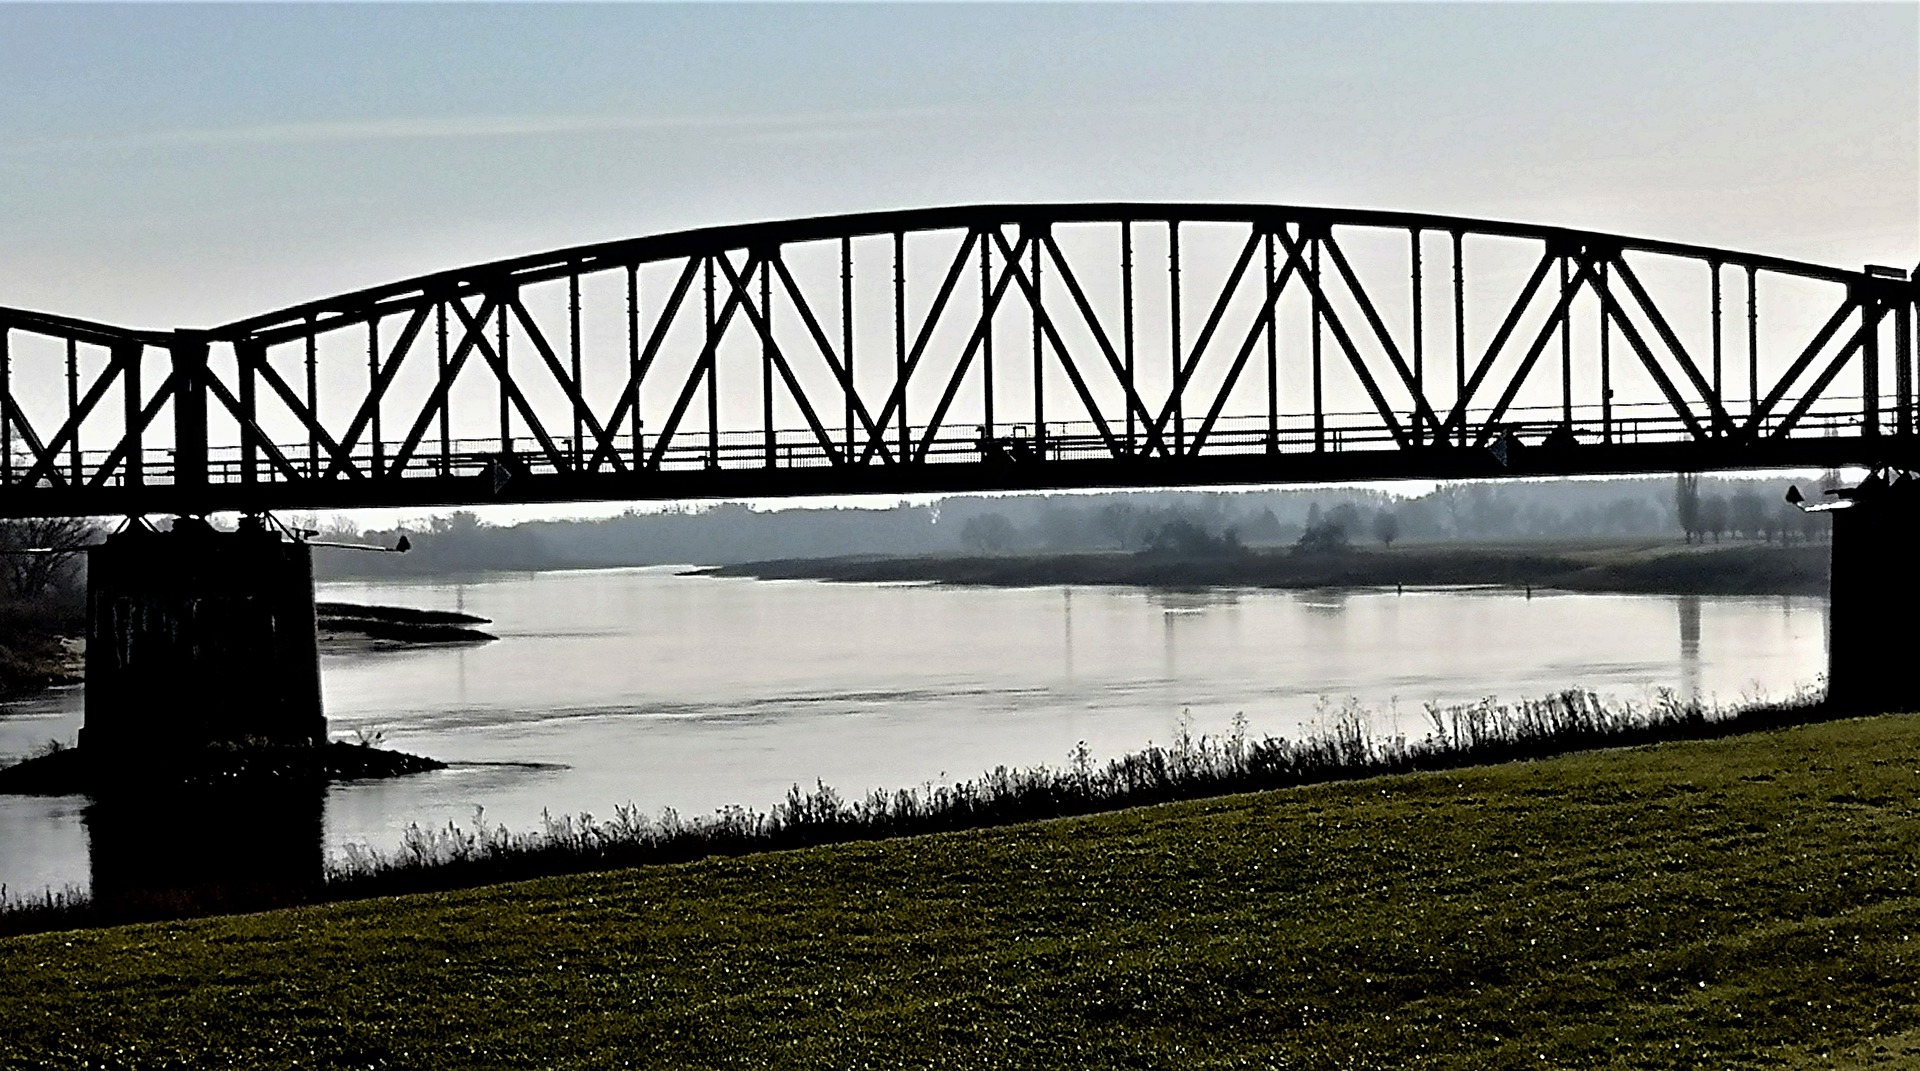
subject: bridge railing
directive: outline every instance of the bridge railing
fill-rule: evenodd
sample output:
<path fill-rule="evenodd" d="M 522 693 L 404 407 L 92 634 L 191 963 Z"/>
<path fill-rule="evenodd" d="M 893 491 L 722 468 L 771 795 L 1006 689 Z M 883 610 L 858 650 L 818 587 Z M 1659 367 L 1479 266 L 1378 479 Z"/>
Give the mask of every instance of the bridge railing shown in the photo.
<path fill-rule="evenodd" d="M 1367 412 L 1290 414 L 1276 423 L 1255 417 L 1222 419 L 1212 431 L 1197 458 L 1269 456 L 1281 459 L 1361 452 L 1405 451 L 1398 439 Z M 785 428 L 772 434 L 736 432 L 674 443 L 654 459 L 644 438 L 639 445 L 644 467 L 629 471 L 642 480 L 647 474 L 766 469 L 825 469 L 859 464 L 863 444 L 824 446 L 809 428 Z M 537 437 L 452 439 L 450 452 L 415 457 L 397 468 L 370 449 L 355 456 L 361 467 L 392 480 L 485 480 L 614 472 L 607 457 L 552 455 Z M 1029 424 L 1010 424 L 985 437 L 980 429 L 942 429 L 914 465 L 1009 465 L 1116 460 L 1107 439 L 1092 422 L 1057 421 L 1037 429 Z M 1686 443 L 1694 434 L 1682 419 L 1649 403 L 1606 410 L 1575 406 L 1571 423 L 1560 406 L 1510 407 L 1501 425 L 1509 445 L 1543 446 L 1564 426 L 1572 447 Z M 213 486 L 289 485 L 330 480 L 333 459 L 300 443 L 281 446 L 297 475 L 266 466 L 235 444 L 210 447 L 206 475 Z M 1858 435 L 1862 421 L 1852 399 L 1840 396 L 1825 399 L 1833 410 L 1810 409 L 1792 428 L 1792 439 Z M 176 460 L 173 451 L 149 451 L 134 470 L 142 482 L 130 484 L 125 471 L 108 472 L 100 487 L 167 486 L 174 484 Z M 86 451 L 76 456 L 79 472 L 100 471 L 111 451 Z M 1480 442 L 1483 424 L 1471 424 L 1464 448 L 1490 451 L 1502 435 Z M 1452 449 L 1464 445 L 1456 439 L 1427 448 Z M 55 478 L 41 476 L 39 487 L 58 487 Z M 878 466 L 886 463 L 869 457 L 864 464 Z"/>

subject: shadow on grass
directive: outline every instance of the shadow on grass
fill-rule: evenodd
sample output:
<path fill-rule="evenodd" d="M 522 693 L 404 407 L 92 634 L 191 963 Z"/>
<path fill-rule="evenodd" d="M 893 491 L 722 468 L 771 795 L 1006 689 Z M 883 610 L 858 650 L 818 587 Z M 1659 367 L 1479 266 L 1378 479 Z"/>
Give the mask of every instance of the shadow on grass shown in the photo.
<path fill-rule="evenodd" d="M 1595 693 L 1572 690 L 1538 700 L 1427 708 L 1431 731 L 1421 739 L 1373 736 L 1364 711 L 1352 703 L 1338 712 L 1330 729 L 1301 739 L 1179 736 L 1169 747 L 1154 746 L 1098 765 L 1081 744 L 1065 767 L 1001 768 L 961 784 L 880 791 L 850 801 L 821 782 L 809 793 L 797 787 L 766 813 L 735 806 L 689 820 L 668 809 L 657 820 L 622 806 L 606 821 L 588 815 L 548 818 L 540 829 L 522 833 L 486 824 L 477 812 L 473 827 L 408 828 L 397 851 L 351 845 L 342 857 L 330 860 L 308 903 L 418 892 L 443 891 L 524 879 L 873 839 L 982 828 L 1170 802 L 1391 774 L 1540 759 L 1584 750 L 1720 737 L 1854 716 L 1860 712 L 1831 710 L 1817 692 L 1728 710 L 1663 694 L 1648 706 L 1606 704 Z M 104 904 L 72 889 L 26 897 L 0 895 L 0 935 L 220 913 L 223 904 L 180 899 L 148 904 L 140 911 Z"/>

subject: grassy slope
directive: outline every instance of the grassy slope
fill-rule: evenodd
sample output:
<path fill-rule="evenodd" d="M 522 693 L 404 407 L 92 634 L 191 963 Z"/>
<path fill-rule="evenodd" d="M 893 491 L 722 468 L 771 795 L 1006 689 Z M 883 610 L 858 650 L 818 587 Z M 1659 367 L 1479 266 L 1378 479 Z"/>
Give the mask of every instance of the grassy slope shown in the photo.
<path fill-rule="evenodd" d="M 0 940 L 0 1067 L 89 1066 L 1231 1067 L 1555 1067 L 1900 1066 L 1920 1049 L 1920 721 L 1891 717 L 1467 771 L 1369 780 L 981 832 L 810 850 L 235 918 Z"/>

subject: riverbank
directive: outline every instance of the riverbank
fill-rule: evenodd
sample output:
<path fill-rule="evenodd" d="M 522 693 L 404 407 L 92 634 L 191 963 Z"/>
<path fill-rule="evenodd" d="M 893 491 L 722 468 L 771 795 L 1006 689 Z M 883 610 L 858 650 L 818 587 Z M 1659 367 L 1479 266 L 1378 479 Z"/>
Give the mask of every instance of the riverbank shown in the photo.
<path fill-rule="evenodd" d="M 339 602 L 317 602 L 316 607 L 317 637 L 322 651 L 388 650 L 420 645 L 488 643 L 498 638 L 474 626 L 490 623 L 488 619 L 464 613 Z M 24 698 L 57 686 L 83 683 L 85 675 L 85 638 L 44 633 L 22 633 L 0 644 L 0 701 Z"/>
<path fill-rule="evenodd" d="M 332 782 L 389 778 L 445 769 L 445 762 L 361 743 L 332 741 L 313 747 L 258 745 L 215 745 L 153 758 L 149 765 L 100 765 L 85 751 L 76 747 L 52 746 L 15 764 L 0 766 L 0 794 L 39 795 L 67 795 L 162 791 L 215 785 L 235 788 L 322 785 Z"/>
<path fill-rule="evenodd" d="M 824 783 L 807 793 L 796 786 L 766 813 L 732 805 L 686 820 L 670 813 L 655 821 L 630 806 L 616 806 L 610 820 L 547 816 L 541 828 L 517 833 L 502 826 L 407 827 L 398 851 L 350 845 L 276 906 L 471 887 L 516 880 L 864 840 L 987 828 L 1231 794 L 1410 772 L 1529 760 L 1584 750 L 1726 736 L 1823 721 L 1839 716 L 1812 692 L 1782 702 L 1718 709 L 1664 695 L 1649 705 L 1607 703 L 1591 692 L 1571 691 L 1509 705 L 1490 702 L 1426 710 L 1429 731 L 1420 738 L 1376 736 L 1369 728 L 1377 719 L 1353 702 L 1332 714 L 1332 724 L 1299 738 L 1248 738 L 1239 727 L 1225 737 L 1194 736 L 1183 729 L 1168 746 L 1153 745 L 1096 765 L 1083 742 L 1066 767 L 998 768 L 969 781 L 882 791 L 849 800 Z M 419 772 L 438 763 L 356 775 L 315 767 L 347 752 L 357 761 L 426 760 L 337 743 L 323 751 L 271 749 L 256 758 L 236 748 L 212 748 L 184 770 L 178 761 L 146 776 L 158 787 L 232 786 L 251 774 L 256 787 Z M 96 904 L 83 894 L 0 897 L 0 934 L 224 913 L 230 909 L 221 894 L 203 902 L 187 892 L 167 897 L 162 914 L 130 913 L 126 903 Z M 58 748 L 15 767 L 0 770 L 0 791 L 54 793 L 86 790 L 75 778 L 90 773 L 83 755 Z M 198 766 L 210 766 L 214 777 L 196 775 Z"/>
<path fill-rule="evenodd" d="M 316 602 L 316 623 L 323 649 L 345 647 L 355 643 L 377 646 L 402 646 L 420 644 L 475 644 L 493 641 L 496 637 L 473 626 L 491 623 L 487 618 L 458 612 L 330 601 Z"/>
<path fill-rule="evenodd" d="M 14 985 L 0 1009 L 0 1069 L 128 1063 L 273 1067 L 663 1066 L 1351 1066 L 1502 1067 L 1899 1066 L 1920 1050 L 1920 957 L 1911 948 L 1920 902 L 1910 849 L 1920 832 L 1910 781 L 1920 764 L 1920 721 L 1893 716 L 1471 769 L 1399 775 L 979 831 L 850 844 L 194 922 L 0 940 L 0 970 Z"/>
<path fill-rule="evenodd" d="M 767 579 L 809 579 L 856 582 L 921 582 L 991 586 L 1112 585 L 1178 589 L 1257 587 L 1281 589 L 1416 586 L 1494 586 L 1551 588 L 1588 592 L 1712 595 L 1825 595 L 1828 589 L 1829 545 L 1732 543 L 1699 545 L 1640 541 L 1582 541 L 1578 542 L 1438 543 L 1353 548 L 1339 553 L 1295 554 L 1288 548 L 1250 548 L 1243 553 L 1210 557 L 1174 557 L 1113 551 L 980 556 L 854 557 L 768 561 L 696 569 L 702 575 Z"/>

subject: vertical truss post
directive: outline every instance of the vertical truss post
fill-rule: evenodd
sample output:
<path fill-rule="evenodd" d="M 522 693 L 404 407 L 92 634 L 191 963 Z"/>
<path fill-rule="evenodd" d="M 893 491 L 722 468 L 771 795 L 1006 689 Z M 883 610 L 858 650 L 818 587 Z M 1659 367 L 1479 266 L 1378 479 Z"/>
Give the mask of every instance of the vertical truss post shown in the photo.
<path fill-rule="evenodd" d="M 1410 231 L 1411 258 L 1410 263 L 1411 295 L 1412 362 L 1416 401 L 1413 417 L 1413 442 L 1417 447 L 1424 442 L 1424 431 L 1419 419 L 1419 402 L 1424 399 L 1424 354 L 1421 229 L 1415 228 Z"/>
<path fill-rule="evenodd" d="M 4 323 L 0 323 L 0 484 L 11 486 L 14 477 L 13 454 L 13 414 L 15 406 L 11 388 L 11 363 L 9 345 L 10 330 Z"/>
<path fill-rule="evenodd" d="M 1133 269 L 1131 232 L 1131 220 L 1121 222 L 1122 268 L 1123 365 L 1125 377 L 1124 388 L 1129 399 L 1137 395 L 1135 371 Z M 1126 407 L 1126 434 L 1127 454 L 1130 458 L 1136 454 L 1136 407 L 1129 401 Z"/>
<path fill-rule="evenodd" d="M 499 362 L 498 412 L 500 447 L 503 458 L 511 458 L 513 451 L 510 421 L 510 371 L 508 347 L 508 335 L 509 307 L 518 295 L 507 293 L 497 300 L 496 354 Z"/>
<path fill-rule="evenodd" d="M 182 492 L 183 512 L 197 513 L 208 479 L 206 380 L 208 344 L 205 337 L 195 332 L 181 330 L 174 333 L 170 346 L 175 386 L 173 403 L 175 424 L 173 474 L 173 485 Z"/>
<path fill-rule="evenodd" d="M 1613 392 L 1611 382 L 1610 339 L 1610 320 L 1603 304 L 1598 313 L 1600 332 L 1599 342 L 1602 418 L 1602 441 L 1609 445 L 1614 441 L 1612 413 Z M 1598 288 L 1601 293 L 1607 293 L 1608 263 L 1603 259 L 1598 266 Z"/>
<path fill-rule="evenodd" d="M 1170 311 L 1170 334 L 1171 338 L 1170 367 L 1174 432 L 1174 454 L 1183 453 L 1184 423 L 1183 391 L 1181 387 L 1182 343 L 1181 337 L 1180 256 L 1178 221 L 1169 221 Z"/>
<path fill-rule="evenodd" d="M 640 398 L 641 357 L 639 327 L 640 310 L 639 267 L 636 263 L 626 265 L 627 334 L 629 371 L 629 404 L 631 411 L 631 446 L 634 472 L 639 473 L 644 467 L 644 452 Z"/>
<path fill-rule="evenodd" d="M 845 411 L 846 459 L 848 464 L 853 464 L 857 458 L 854 433 L 854 418 L 857 383 L 854 377 L 853 273 L 850 237 L 842 237 L 841 242 L 841 264 L 842 350 L 848 385 L 844 393 Z"/>
<path fill-rule="evenodd" d="M 1860 302 L 1862 345 L 1862 380 L 1863 392 L 1862 433 L 1868 437 L 1877 437 L 1880 432 L 1879 372 L 1880 354 L 1879 340 L 1881 314 L 1886 309 L 1879 294 L 1868 294 Z"/>
<path fill-rule="evenodd" d="M 1043 360 L 1043 325 L 1040 248 L 1041 243 L 1037 240 L 1030 243 L 1030 273 L 1033 285 L 1032 340 L 1034 447 L 1037 457 L 1044 459 L 1046 454 L 1044 365 Z"/>
<path fill-rule="evenodd" d="M 569 291 L 569 334 L 570 368 L 573 390 L 578 398 L 585 398 L 582 369 L 580 283 L 577 267 L 568 277 Z M 584 470 L 583 445 L 583 410 L 577 400 L 573 405 L 572 433 L 571 440 L 573 469 L 576 473 Z"/>
<path fill-rule="evenodd" d="M 1466 327 L 1465 320 L 1465 299 L 1463 253 L 1463 232 L 1455 229 L 1451 232 L 1452 244 L 1454 324 L 1455 334 L 1456 398 L 1464 400 L 1467 380 L 1465 346 Z M 1465 447 L 1468 443 L 1468 423 L 1463 408 L 1461 425 L 1459 431 L 1459 445 Z"/>
<path fill-rule="evenodd" d="M 983 435 L 990 442 L 995 435 L 993 337 L 992 323 L 991 244 L 982 231 L 980 245 L 982 394 L 983 398 Z"/>
<path fill-rule="evenodd" d="M 1908 298 L 1905 308 L 1896 308 L 1895 332 L 1896 387 L 1897 391 L 1897 434 L 1909 437 L 1913 432 L 1913 397 L 1912 364 L 1913 353 L 1912 318 L 1914 302 Z"/>
<path fill-rule="evenodd" d="M 448 382 L 449 362 L 446 305 L 445 300 L 438 300 L 435 305 L 436 361 L 437 382 L 444 396 L 451 388 Z M 449 404 L 443 403 L 439 407 L 440 454 L 438 468 L 441 476 L 450 476 L 451 456 Z"/>
<path fill-rule="evenodd" d="M 377 478 L 384 474 L 381 423 L 381 400 L 377 395 L 380 389 L 380 375 L 379 318 L 376 314 L 368 319 L 368 389 L 371 406 L 369 431 L 371 456 L 370 473 Z"/>
<path fill-rule="evenodd" d="M 906 303 L 904 261 L 904 232 L 896 231 L 893 236 L 894 319 L 896 350 L 896 382 L 899 392 L 899 447 L 903 461 L 909 457 L 910 439 L 908 408 L 906 337 Z"/>
<path fill-rule="evenodd" d="M 257 432 L 256 365 L 265 358 L 265 347 L 254 341 L 245 339 L 234 344 L 239 380 L 238 387 L 242 426 L 240 431 L 241 481 L 250 485 L 257 482 L 256 466 L 259 445 Z"/>
<path fill-rule="evenodd" d="M 77 415 L 79 408 L 79 373 L 77 349 L 77 342 L 71 338 L 66 341 L 66 364 L 67 410 L 69 419 Z M 80 429 L 76 423 L 73 433 L 69 438 L 69 482 L 76 486 L 82 483 L 80 471 Z"/>
<path fill-rule="evenodd" d="M 310 314 L 306 319 L 306 331 L 304 335 L 304 367 L 306 396 L 305 400 L 307 411 L 314 417 L 308 426 L 308 474 L 311 479 L 319 478 L 319 440 L 317 390 L 317 338 L 315 332 L 315 318 Z"/>
<path fill-rule="evenodd" d="M 773 328 L 773 312 L 771 304 L 771 280 L 773 272 L 766 264 L 779 254 L 775 251 L 766 254 L 760 273 L 760 304 L 761 322 L 764 327 L 762 338 L 762 366 L 764 457 L 765 467 L 775 467 L 777 450 L 776 433 L 774 428 L 773 351 L 774 347 Z"/>
<path fill-rule="evenodd" d="M 719 335 L 715 303 L 715 264 L 713 255 L 704 258 L 703 271 L 705 310 L 705 373 L 707 389 L 707 467 L 715 468 L 719 467 L 719 444 L 717 386 L 717 374 Z"/>
<path fill-rule="evenodd" d="M 1265 448 L 1268 454 L 1278 453 L 1277 300 L 1267 300 L 1264 304 L 1267 368 L 1267 423 Z M 1263 236 L 1265 280 L 1263 290 L 1270 291 L 1274 284 L 1276 261 L 1275 239 L 1270 227 Z"/>
<path fill-rule="evenodd" d="M 1560 300 L 1562 307 L 1559 329 L 1561 345 L 1561 373 L 1563 398 L 1562 421 L 1570 430 L 1573 421 L 1572 386 L 1572 312 L 1568 294 L 1571 288 L 1569 258 L 1563 254 L 1559 259 Z"/>
<path fill-rule="evenodd" d="M 1725 401 L 1723 386 L 1723 311 L 1721 265 L 1717 260 L 1710 260 L 1711 278 L 1711 311 L 1712 383 L 1714 396 L 1724 407 Z M 1716 421 L 1714 429 L 1715 438 L 1726 434 L 1726 430 Z"/>
<path fill-rule="evenodd" d="M 144 428 L 140 425 L 143 406 L 140 366 L 145 347 L 137 342 L 116 343 L 115 359 L 122 369 L 124 439 L 125 445 L 123 465 L 124 485 L 134 487 L 143 485 Z M 0 351 L 4 351 L 4 342 L 0 340 Z"/>
<path fill-rule="evenodd" d="M 1311 349 L 1314 434 L 1314 452 L 1323 452 L 1325 448 L 1326 428 L 1323 383 L 1323 293 L 1320 268 L 1321 246 L 1320 236 L 1317 230 L 1310 239 L 1310 274 L 1312 278 L 1311 303 L 1312 320 L 1311 331 Z"/>
<path fill-rule="evenodd" d="M 1747 269 L 1748 358 L 1749 368 L 1749 419 L 1759 410 L 1759 318 L 1757 300 L 1757 267 L 1749 265 Z"/>

